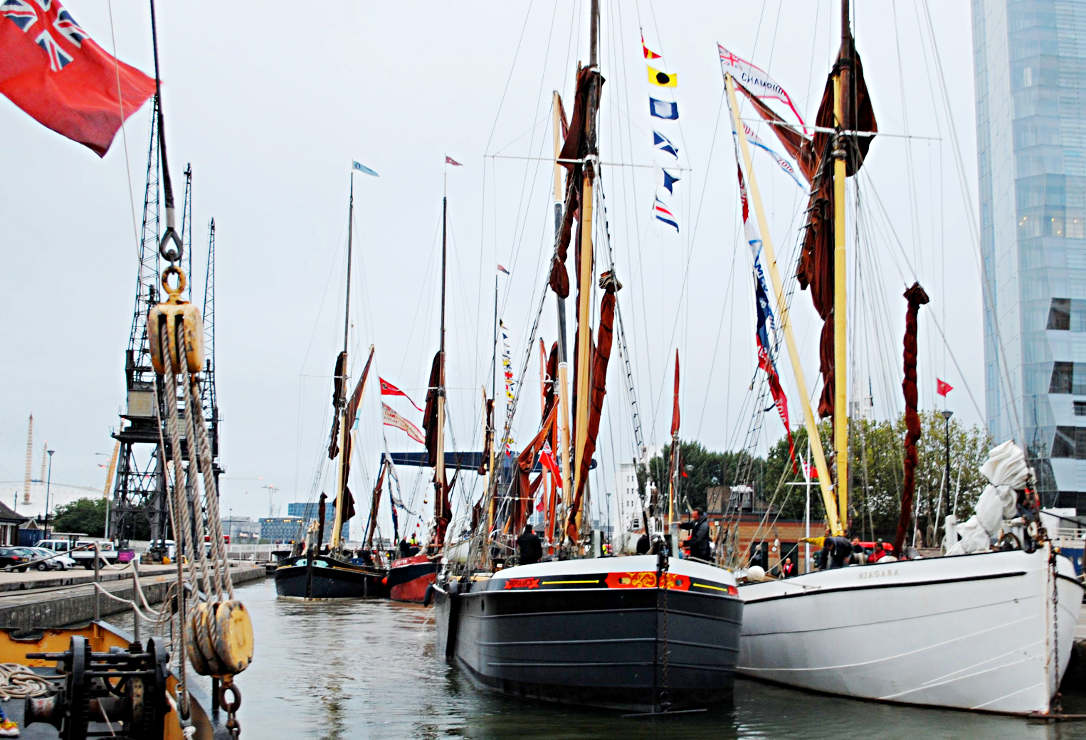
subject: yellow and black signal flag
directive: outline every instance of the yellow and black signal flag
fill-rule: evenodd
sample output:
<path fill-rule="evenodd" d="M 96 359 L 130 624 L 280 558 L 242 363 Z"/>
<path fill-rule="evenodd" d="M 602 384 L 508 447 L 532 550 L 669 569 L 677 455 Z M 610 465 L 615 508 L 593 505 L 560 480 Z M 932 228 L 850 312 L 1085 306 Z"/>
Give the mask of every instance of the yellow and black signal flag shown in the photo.
<path fill-rule="evenodd" d="M 677 87 L 677 75 L 661 71 L 655 68 L 650 65 L 646 65 L 648 70 L 648 77 L 651 84 L 662 87 Z"/>

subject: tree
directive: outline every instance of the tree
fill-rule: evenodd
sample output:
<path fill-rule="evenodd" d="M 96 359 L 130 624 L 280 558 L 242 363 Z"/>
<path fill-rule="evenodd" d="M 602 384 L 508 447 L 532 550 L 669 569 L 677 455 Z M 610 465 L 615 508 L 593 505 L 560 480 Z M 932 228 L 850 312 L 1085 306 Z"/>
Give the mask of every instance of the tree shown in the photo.
<path fill-rule="evenodd" d="M 101 497 L 79 499 L 55 508 L 52 521 L 51 528 L 56 531 L 85 533 L 90 536 L 102 537 L 104 533 L 106 505 L 106 500 Z"/>

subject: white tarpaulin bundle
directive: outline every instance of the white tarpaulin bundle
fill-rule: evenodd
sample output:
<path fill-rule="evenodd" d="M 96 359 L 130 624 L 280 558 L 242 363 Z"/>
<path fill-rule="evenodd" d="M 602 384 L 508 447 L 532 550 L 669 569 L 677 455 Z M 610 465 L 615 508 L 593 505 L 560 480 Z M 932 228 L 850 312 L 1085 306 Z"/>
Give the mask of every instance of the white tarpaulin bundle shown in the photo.
<path fill-rule="evenodd" d="M 979 469 L 989 482 L 977 502 L 974 515 L 964 523 L 955 527 L 951 517 L 947 518 L 947 542 L 953 542 L 947 551 L 947 555 L 959 555 L 984 551 L 990 548 L 1003 524 L 1016 516 L 1016 491 L 1025 488 L 1030 472 L 1023 451 L 1010 440 L 991 450 L 987 459 Z M 954 536 L 960 537 L 960 541 L 954 542 Z"/>

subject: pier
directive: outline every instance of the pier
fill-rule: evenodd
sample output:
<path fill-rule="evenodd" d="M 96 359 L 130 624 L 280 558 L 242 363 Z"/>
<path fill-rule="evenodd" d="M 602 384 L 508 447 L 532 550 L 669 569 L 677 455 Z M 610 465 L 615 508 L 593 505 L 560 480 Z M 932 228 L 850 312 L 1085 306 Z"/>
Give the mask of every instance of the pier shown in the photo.
<path fill-rule="evenodd" d="M 89 570 L 52 572 L 0 573 L 0 628 L 27 631 L 73 624 L 129 610 L 130 606 L 123 602 L 98 593 L 94 585 L 95 573 Z M 163 601 L 171 584 L 176 582 L 177 565 L 145 565 L 138 568 L 138 579 L 148 603 L 155 604 Z M 120 599 L 136 601 L 133 566 L 129 565 L 121 568 L 103 568 L 97 576 L 102 588 Z M 231 578 L 236 585 L 265 577 L 265 566 L 252 563 L 231 562 Z"/>

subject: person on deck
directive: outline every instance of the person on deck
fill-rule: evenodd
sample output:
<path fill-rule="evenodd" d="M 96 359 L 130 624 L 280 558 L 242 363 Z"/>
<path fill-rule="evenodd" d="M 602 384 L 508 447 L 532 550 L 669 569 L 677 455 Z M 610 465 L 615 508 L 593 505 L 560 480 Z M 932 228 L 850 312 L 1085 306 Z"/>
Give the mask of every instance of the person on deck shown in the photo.
<path fill-rule="evenodd" d="M 883 542 L 881 538 L 876 538 L 874 551 L 868 559 L 868 563 L 874 563 L 878 561 L 887 554 Z"/>
<path fill-rule="evenodd" d="M 517 539 L 517 547 L 519 559 L 519 564 L 523 565 L 537 563 L 542 558 L 542 548 L 540 539 L 533 530 L 530 524 L 526 524 L 522 533 Z"/>
<path fill-rule="evenodd" d="M 781 575 L 784 579 L 795 575 L 795 566 L 790 556 L 788 556 L 782 564 L 781 567 Z"/>
<path fill-rule="evenodd" d="M 822 553 L 823 569 L 834 569 L 843 567 L 849 564 L 849 561 L 853 553 L 853 547 L 851 542 L 847 538 L 839 536 L 830 536 L 825 538 Z"/>
<path fill-rule="evenodd" d="M 401 539 L 398 545 L 399 553 L 400 558 L 405 558 L 409 557 L 410 553 L 410 546 L 405 538 L 401 538 Z"/>
<path fill-rule="evenodd" d="M 685 543 L 689 548 L 691 557 L 707 561 L 711 560 L 711 550 L 709 540 L 709 523 L 702 510 L 694 509 L 694 517 L 691 521 L 680 523 L 679 528 L 691 530 L 691 536 Z"/>
<path fill-rule="evenodd" d="M 639 555 L 643 555 L 649 553 L 651 546 L 650 538 L 647 532 L 639 537 L 636 544 L 636 553 Z"/>

